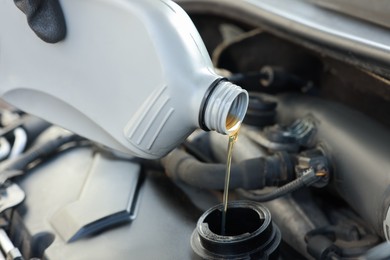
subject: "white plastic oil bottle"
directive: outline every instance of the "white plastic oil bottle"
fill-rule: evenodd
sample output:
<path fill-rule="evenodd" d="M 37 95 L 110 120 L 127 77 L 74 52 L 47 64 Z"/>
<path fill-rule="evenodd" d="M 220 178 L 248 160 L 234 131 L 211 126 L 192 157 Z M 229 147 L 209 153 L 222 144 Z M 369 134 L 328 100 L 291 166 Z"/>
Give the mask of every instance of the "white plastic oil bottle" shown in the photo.
<path fill-rule="evenodd" d="M 248 101 L 247 93 L 239 87 L 224 80 L 214 72 L 208 53 L 197 31 L 189 17 L 178 5 L 168 0 L 67 0 L 61 1 L 67 27 L 67 34 L 64 40 L 55 44 L 45 43 L 30 30 L 23 14 L 14 6 L 13 1 L 0 0 L 0 94 L 7 101 L 25 111 L 32 113 L 81 135 L 113 148 L 145 158 L 158 158 L 165 155 L 180 143 L 197 127 L 225 134 L 233 132 L 241 122 L 246 112 Z M 227 117 L 236 118 L 236 122 L 227 122 Z"/>

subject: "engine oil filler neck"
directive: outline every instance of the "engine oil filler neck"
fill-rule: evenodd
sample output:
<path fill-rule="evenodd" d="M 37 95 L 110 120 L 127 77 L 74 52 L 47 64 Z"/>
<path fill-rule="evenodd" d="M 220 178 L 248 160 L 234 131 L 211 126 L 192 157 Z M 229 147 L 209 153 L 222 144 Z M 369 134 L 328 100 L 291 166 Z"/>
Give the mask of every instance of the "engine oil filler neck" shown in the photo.
<path fill-rule="evenodd" d="M 261 260 L 270 259 L 277 259 L 278 255 L 278 248 L 281 241 L 281 234 L 277 226 L 272 222 L 271 215 L 267 208 L 256 202 L 248 201 L 234 201 L 229 202 L 224 235 L 222 235 L 221 228 L 221 218 L 223 210 L 223 205 L 221 204 L 215 206 L 206 211 L 198 220 L 196 229 L 194 231 L 191 238 L 191 245 L 195 253 L 204 259 L 210 260 L 213 259 L 257 259 Z"/>

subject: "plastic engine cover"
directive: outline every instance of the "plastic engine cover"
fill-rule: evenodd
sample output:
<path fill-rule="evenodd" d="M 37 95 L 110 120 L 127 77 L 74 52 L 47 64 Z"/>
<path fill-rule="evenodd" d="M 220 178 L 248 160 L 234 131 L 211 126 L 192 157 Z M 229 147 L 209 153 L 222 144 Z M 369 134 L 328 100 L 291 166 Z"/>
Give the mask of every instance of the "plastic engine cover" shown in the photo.
<path fill-rule="evenodd" d="M 140 165 L 134 162 L 109 158 L 87 147 L 79 147 L 65 151 L 27 173 L 19 182 L 27 197 L 11 216 L 11 237 L 27 259 L 33 257 L 53 260 L 64 259 L 196 259 L 190 247 L 190 238 L 199 214 L 173 184 L 158 172 L 142 174 Z"/>

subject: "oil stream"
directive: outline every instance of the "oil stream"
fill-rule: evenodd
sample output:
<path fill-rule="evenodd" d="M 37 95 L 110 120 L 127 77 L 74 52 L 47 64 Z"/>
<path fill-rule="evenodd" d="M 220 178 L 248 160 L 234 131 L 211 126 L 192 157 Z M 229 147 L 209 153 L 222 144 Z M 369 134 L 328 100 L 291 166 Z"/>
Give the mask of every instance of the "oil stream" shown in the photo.
<path fill-rule="evenodd" d="M 222 221 L 221 222 L 221 235 L 225 235 L 226 218 L 228 202 L 229 185 L 230 179 L 231 164 L 232 158 L 232 153 L 234 144 L 236 141 L 238 136 L 239 128 L 239 126 L 236 131 L 229 135 L 228 145 L 228 149 L 226 165 L 225 182 L 224 186 L 223 201 Z"/>

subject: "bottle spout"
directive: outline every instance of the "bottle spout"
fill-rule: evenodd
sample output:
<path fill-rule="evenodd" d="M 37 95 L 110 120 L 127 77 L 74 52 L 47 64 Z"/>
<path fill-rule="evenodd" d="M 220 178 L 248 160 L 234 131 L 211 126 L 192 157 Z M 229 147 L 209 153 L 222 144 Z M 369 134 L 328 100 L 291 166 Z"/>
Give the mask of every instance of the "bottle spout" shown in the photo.
<path fill-rule="evenodd" d="M 232 134 L 238 130 L 243 120 L 247 110 L 249 100 L 247 91 L 236 85 L 224 79 L 219 79 L 212 84 L 207 91 L 202 104 L 199 117 L 199 122 L 202 129 L 208 131 L 213 130 L 222 134 Z"/>

